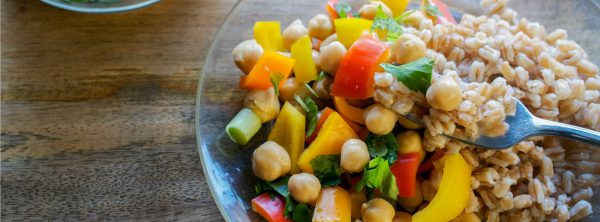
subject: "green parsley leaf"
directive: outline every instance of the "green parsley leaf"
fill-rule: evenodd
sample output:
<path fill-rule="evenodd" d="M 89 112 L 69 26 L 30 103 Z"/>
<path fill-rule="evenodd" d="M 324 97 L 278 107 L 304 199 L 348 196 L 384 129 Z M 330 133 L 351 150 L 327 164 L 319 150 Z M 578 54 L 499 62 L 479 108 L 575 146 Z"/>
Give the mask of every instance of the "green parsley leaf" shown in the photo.
<path fill-rule="evenodd" d="M 381 157 L 377 157 L 369 161 L 363 173 L 361 180 L 357 183 L 356 188 L 357 191 L 361 191 L 365 187 L 374 189 L 378 189 L 383 197 L 392 201 L 396 201 L 399 193 L 395 177 L 392 173 L 389 166 L 388 161 Z"/>
<path fill-rule="evenodd" d="M 338 17 L 341 18 L 346 18 L 348 14 L 351 10 L 351 6 L 347 3 L 335 3 L 334 6 L 335 9 L 338 14 Z"/>
<path fill-rule="evenodd" d="M 312 135 L 316 127 L 318 120 L 318 108 L 315 102 L 309 97 L 307 97 L 303 102 L 309 110 L 306 113 L 306 118 L 308 129 L 306 135 Z"/>
<path fill-rule="evenodd" d="M 387 160 L 390 165 L 396 161 L 398 156 L 397 152 L 399 148 L 399 146 L 393 134 L 391 133 L 384 135 L 380 136 L 375 134 L 370 133 L 365 140 L 371 158 L 381 157 Z"/>
<path fill-rule="evenodd" d="M 371 31 L 382 30 L 387 30 L 386 35 L 387 42 L 388 41 L 394 41 L 399 38 L 399 37 L 402 33 L 402 26 L 393 18 L 389 17 L 383 12 L 382 7 L 383 6 L 378 6 L 375 18 L 371 27 Z"/>
<path fill-rule="evenodd" d="M 279 95 L 279 84 L 284 77 L 284 75 L 278 72 L 273 72 L 271 73 L 270 74 L 270 80 L 274 88 L 275 93 L 278 97 Z"/>
<path fill-rule="evenodd" d="M 431 78 L 434 62 L 434 61 L 429 58 L 426 57 L 419 59 L 403 65 L 397 66 L 388 63 L 379 65 L 387 72 L 393 75 L 406 86 L 413 91 L 419 91 L 425 94 L 431 83 Z"/>
<path fill-rule="evenodd" d="M 313 168 L 314 174 L 319 180 L 323 186 L 333 186 L 337 185 L 341 182 L 340 175 L 342 174 L 342 170 L 340 166 L 340 155 L 320 155 L 310 161 L 310 164 Z"/>
<path fill-rule="evenodd" d="M 299 203 L 294 209 L 292 216 L 292 220 L 295 222 L 311 222 L 312 220 L 313 212 L 315 212 L 311 209 L 310 209 L 308 205 L 304 203 Z"/>

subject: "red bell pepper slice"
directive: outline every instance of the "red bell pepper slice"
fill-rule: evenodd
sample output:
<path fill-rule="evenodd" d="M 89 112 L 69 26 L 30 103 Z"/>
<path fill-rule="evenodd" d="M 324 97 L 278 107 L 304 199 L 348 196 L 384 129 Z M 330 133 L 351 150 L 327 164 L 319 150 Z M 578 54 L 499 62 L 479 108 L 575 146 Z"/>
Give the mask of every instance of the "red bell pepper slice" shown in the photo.
<path fill-rule="evenodd" d="M 418 169 L 417 173 L 422 173 L 427 172 L 433 169 L 433 162 L 438 160 L 442 158 L 444 156 L 445 152 L 445 151 L 441 149 L 437 149 L 432 156 L 420 165 Z"/>
<path fill-rule="evenodd" d="M 411 198 L 416 195 L 417 177 L 417 170 L 419 166 L 419 153 L 415 152 L 414 153 L 402 154 L 398 155 L 398 160 L 391 165 L 390 169 L 396 178 L 396 182 L 398 187 L 399 194 L 398 196 L 402 198 Z"/>
<path fill-rule="evenodd" d="M 441 16 L 436 16 L 438 17 L 434 19 L 437 24 L 442 24 L 442 21 L 446 21 L 455 24 L 457 24 L 457 22 L 452 15 L 448 7 L 443 0 L 422 0 L 422 4 L 424 4 L 428 1 L 430 5 L 437 7 L 442 14 Z"/>
<path fill-rule="evenodd" d="M 256 212 L 260 215 L 266 220 L 270 222 L 292 222 L 292 220 L 285 218 L 284 214 L 285 208 L 285 202 L 282 197 L 278 196 L 274 199 L 271 199 L 270 193 L 264 193 L 257 197 L 252 200 L 252 210 Z"/>
<path fill-rule="evenodd" d="M 331 93 L 332 95 L 347 98 L 363 99 L 372 97 L 374 90 L 374 81 L 373 76 L 375 71 L 379 69 L 379 64 L 384 61 L 389 57 L 389 48 L 382 42 L 369 35 L 363 35 L 351 46 L 341 61 L 335 76 Z"/>

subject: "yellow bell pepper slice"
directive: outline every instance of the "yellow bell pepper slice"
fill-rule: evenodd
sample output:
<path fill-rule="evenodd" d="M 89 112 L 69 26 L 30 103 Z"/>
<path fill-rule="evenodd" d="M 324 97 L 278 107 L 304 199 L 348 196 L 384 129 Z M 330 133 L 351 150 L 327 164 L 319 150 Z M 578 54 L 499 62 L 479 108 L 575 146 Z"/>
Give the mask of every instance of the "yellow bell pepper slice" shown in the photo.
<path fill-rule="evenodd" d="M 381 0 L 381 2 L 382 2 L 391 10 L 394 17 L 401 15 L 405 10 L 408 5 L 410 0 Z"/>
<path fill-rule="evenodd" d="M 259 21 L 254 24 L 253 30 L 254 34 L 254 38 L 257 42 L 265 51 L 269 50 L 274 51 L 286 51 L 284 47 L 282 38 L 281 33 L 280 22 L 276 21 Z"/>
<path fill-rule="evenodd" d="M 365 31 L 369 33 L 373 21 L 371 20 L 360 18 L 343 18 L 334 20 L 335 29 L 337 34 L 338 41 L 343 44 L 346 48 L 350 48 L 351 45 L 362 36 Z"/>
<path fill-rule="evenodd" d="M 317 79 L 317 71 L 315 63 L 312 56 L 312 41 L 308 35 L 305 35 L 292 44 L 291 49 L 291 55 L 296 61 L 293 68 L 295 75 L 296 79 L 301 82 L 308 82 Z"/>
<path fill-rule="evenodd" d="M 286 102 L 280 112 L 268 137 L 268 141 L 273 141 L 284 147 L 290 156 L 291 164 L 291 172 L 292 174 L 300 172 L 297 162 L 300 155 L 304 149 L 305 133 L 305 116 L 292 105 L 288 102 Z"/>
<path fill-rule="evenodd" d="M 460 154 L 453 154 L 443 158 L 444 166 L 443 173 L 438 192 L 430 203 L 423 209 L 414 214 L 412 218 L 412 222 L 447 222 L 458 216 L 462 213 L 468 202 L 471 190 L 470 183 L 470 179 L 472 168 L 463 158 Z"/>
<path fill-rule="evenodd" d="M 419 162 L 422 162 L 425 156 L 425 152 L 422 146 L 421 137 L 419 133 L 413 130 L 409 130 L 404 132 L 400 133 L 396 136 L 396 140 L 399 146 L 398 154 L 419 153 Z"/>
<path fill-rule="evenodd" d="M 313 173 L 313 169 L 309 162 L 320 155 L 340 154 L 343 143 L 349 139 L 358 138 L 354 131 L 337 112 L 332 112 L 327 119 L 319 131 L 317 137 L 301 155 L 297 163 L 301 170 L 305 172 Z"/>
<path fill-rule="evenodd" d="M 312 220 L 314 222 L 351 222 L 351 201 L 349 192 L 342 188 L 335 186 L 337 187 L 329 187 L 321 189 L 315 208 Z"/>

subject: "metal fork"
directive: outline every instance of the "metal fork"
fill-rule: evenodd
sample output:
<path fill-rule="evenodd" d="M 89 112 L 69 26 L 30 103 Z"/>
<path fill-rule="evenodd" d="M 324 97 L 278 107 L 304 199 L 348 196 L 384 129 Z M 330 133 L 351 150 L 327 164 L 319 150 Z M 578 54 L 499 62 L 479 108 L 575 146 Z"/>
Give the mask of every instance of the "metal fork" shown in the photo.
<path fill-rule="evenodd" d="M 508 148 L 532 136 L 559 136 L 579 141 L 593 145 L 600 148 L 600 132 L 595 131 L 572 125 L 552 121 L 539 118 L 531 114 L 525 106 L 518 100 L 518 99 L 514 98 L 516 105 L 515 115 L 506 117 L 505 122 L 509 125 L 509 129 L 503 136 L 491 137 L 481 135 L 475 138 L 468 138 L 446 135 L 449 138 L 461 141 L 465 143 L 470 144 L 489 149 L 503 149 Z M 412 121 L 424 127 L 423 121 L 411 114 L 403 116 Z"/>

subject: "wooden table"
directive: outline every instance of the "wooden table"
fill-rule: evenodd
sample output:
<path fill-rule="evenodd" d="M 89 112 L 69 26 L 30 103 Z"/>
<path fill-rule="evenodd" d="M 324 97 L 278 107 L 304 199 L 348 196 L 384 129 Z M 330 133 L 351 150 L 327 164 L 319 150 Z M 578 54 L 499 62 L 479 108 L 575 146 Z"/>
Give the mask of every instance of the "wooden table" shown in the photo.
<path fill-rule="evenodd" d="M 199 72 L 213 37 L 227 13 L 235 5 L 235 0 L 189 0 L 163 1 L 146 8 L 125 13 L 96 15 L 71 12 L 51 7 L 36 0 L 2 0 L 1 71 L 1 216 L 3 221 L 60 220 L 159 220 L 217 221 L 223 220 L 213 200 L 203 175 L 196 145 L 194 122 L 194 109 Z"/>

